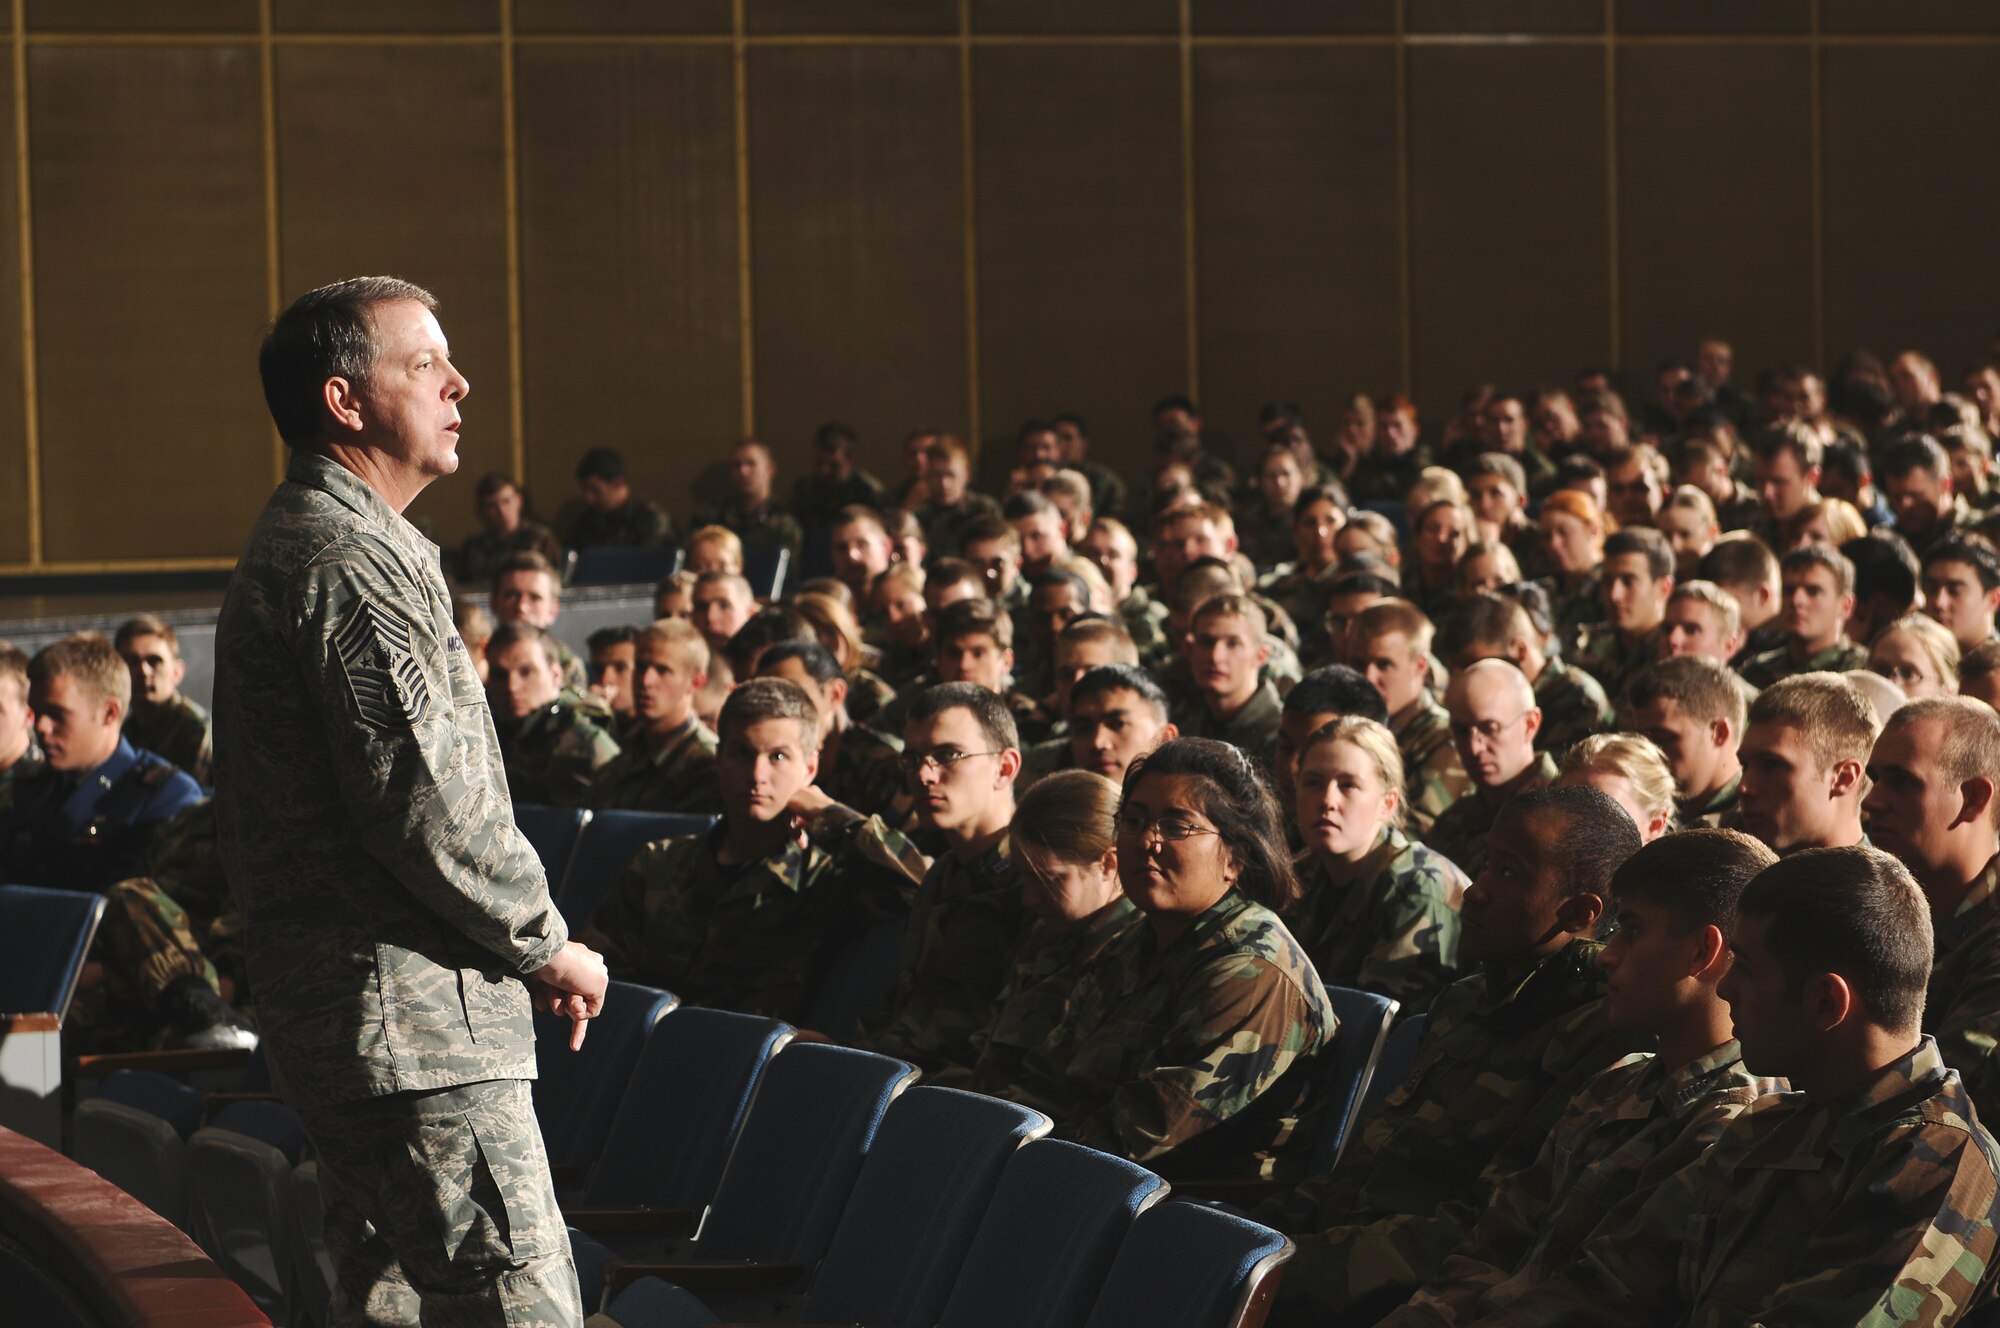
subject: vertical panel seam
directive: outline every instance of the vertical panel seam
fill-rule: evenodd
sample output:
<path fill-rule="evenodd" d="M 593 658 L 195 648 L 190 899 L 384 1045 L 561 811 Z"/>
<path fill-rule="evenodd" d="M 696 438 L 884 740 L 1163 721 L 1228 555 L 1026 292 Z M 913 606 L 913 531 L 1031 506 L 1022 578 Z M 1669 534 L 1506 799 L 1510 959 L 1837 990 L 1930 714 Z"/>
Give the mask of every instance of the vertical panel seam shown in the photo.
<path fill-rule="evenodd" d="M 735 150 L 736 196 L 736 222 L 738 253 L 739 356 L 742 435 L 754 436 L 756 428 L 750 191 L 747 90 L 747 53 L 744 0 L 732 0 L 732 86 Z"/>
<path fill-rule="evenodd" d="M 983 449 L 982 396 L 980 353 L 976 201 L 973 71 L 970 14 L 970 0 L 959 0 L 959 38 L 961 145 L 966 349 L 967 361 L 967 425 L 965 435 L 977 457 Z"/>
<path fill-rule="evenodd" d="M 1190 400 L 1201 401 L 1198 273 L 1192 59 L 1192 0 L 1178 0 L 1179 41 L 1178 45 L 1182 196 L 1184 231 L 1184 266 L 1186 326 L 1186 390 Z"/>
<path fill-rule="evenodd" d="M 278 162 L 272 0 L 258 0 L 259 30 L 260 113 L 262 120 L 262 159 L 265 244 L 266 313 L 273 321 L 281 310 L 282 292 L 281 240 L 278 183 Z M 282 482 L 287 469 L 288 448 L 272 423 L 271 434 L 273 484 Z"/>
<path fill-rule="evenodd" d="M 513 0 L 499 0 L 503 174 L 503 228 L 506 274 L 509 440 L 511 468 L 517 483 L 526 484 L 526 462 L 523 371 L 523 311 L 521 262 L 516 72 L 513 26 Z"/>
<path fill-rule="evenodd" d="M 1622 286 L 1620 233 L 1617 74 L 1617 37 L 1615 25 L 1615 0 L 1604 0 L 1604 103 L 1606 148 L 1607 262 L 1608 362 L 1614 369 L 1620 367 L 1622 351 Z"/>
<path fill-rule="evenodd" d="M 1809 59 L 1810 187 L 1813 336 L 1812 348 L 1815 365 L 1825 373 L 1827 336 L 1824 195 L 1823 56 L 1820 0 L 1810 0 L 1808 53 Z"/>
<path fill-rule="evenodd" d="M 18 251 L 21 312 L 25 481 L 26 487 L 29 567 L 42 566 L 44 550 L 38 390 L 29 126 L 24 0 L 13 0 L 11 10 L 18 224 Z"/>
<path fill-rule="evenodd" d="M 1412 258 L 1408 68 L 1408 36 L 1406 28 L 1406 0 L 1395 0 L 1395 70 L 1396 189 L 1398 218 L 1397 275 L 1398 279 L 1401 391 L 1414 398 L 1414 324 L 1412 282 Z"/>

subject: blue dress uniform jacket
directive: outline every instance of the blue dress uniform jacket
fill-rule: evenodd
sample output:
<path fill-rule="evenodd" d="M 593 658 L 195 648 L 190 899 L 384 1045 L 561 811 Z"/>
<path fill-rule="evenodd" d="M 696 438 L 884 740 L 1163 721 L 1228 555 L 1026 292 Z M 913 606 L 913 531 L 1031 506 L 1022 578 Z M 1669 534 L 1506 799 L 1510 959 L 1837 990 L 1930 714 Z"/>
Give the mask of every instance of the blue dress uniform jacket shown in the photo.
<path fill-rule="evenodd" d="M 7 881 L 78 890 L 102 890 L 127 877 L 143 875 L 152 829 L 202 800 L 203 794 L 195 780 L 155 754 L 135 747 L 123 737 L 107 761 L 77 777 L 44 766 L 17 784 L 0 851 Z"/>

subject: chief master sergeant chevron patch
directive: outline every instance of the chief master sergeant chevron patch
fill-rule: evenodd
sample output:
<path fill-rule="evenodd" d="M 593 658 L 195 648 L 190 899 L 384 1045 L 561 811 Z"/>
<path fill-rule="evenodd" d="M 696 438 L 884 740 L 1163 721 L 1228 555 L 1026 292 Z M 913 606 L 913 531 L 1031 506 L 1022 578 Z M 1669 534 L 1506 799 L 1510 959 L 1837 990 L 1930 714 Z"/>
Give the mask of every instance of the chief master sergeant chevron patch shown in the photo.
<path fill-rule="evenodd" d="M 358 601 L 348 619 L 335 634 L 334 641 L 362 721 L 375 729 L 412 728 L 428 715 L 430 695 L 424 673 L 414 654 L 412 629 L 404 619 L 365 600 Z"/>

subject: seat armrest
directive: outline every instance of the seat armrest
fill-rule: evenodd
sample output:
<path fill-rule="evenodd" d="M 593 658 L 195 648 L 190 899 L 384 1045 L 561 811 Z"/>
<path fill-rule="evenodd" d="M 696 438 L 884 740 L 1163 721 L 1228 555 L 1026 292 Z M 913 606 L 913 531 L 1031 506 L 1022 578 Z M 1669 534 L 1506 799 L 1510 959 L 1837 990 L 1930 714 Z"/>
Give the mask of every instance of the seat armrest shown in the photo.
<path fill-rule="evenodd" d="M 579 1207 L 564 1209 L 563 1216 L 567 1225 L 595 1234 L 646 1232 L 655 1232 L 668 1234 L 692 1232 L 700 1216 L 691 1210 L 679 1209 L 623 1208 L 595 1208 Z"/>
<path fill-rule="evenodd" d="M 1296 1185 L 1297 1181 L 1258 1177 L 1212 1177 L 1208 1178 L 1172 1180 L 1170 1184 L 1175 1198 L 1221 1201 L 1247 1211 L 1271 1196 L 1287 1191 Z"/>
<path fill-rule="evenodd" d="M 81 1078 L 103 1078 L 120 1069 L 135 1069 L 169 1074 L 240 1067 L 250 1064 L 251 1052 L 242 1049 L 197 1049 L 95 1054 L 79 1056 L 75 1062 L 76 1075 Z"/>
<path fill-rule="evenodd" d="M 682 1261 L 616 1261 L 605 1270 L 607 1290 L 617 1291 L 642 1277 L 653 1276 L 691 1291 L 726 1290 L 783 1289 L 803 1282 L 808 1270 L 804 1264 L 779 1261 L 740 1261 L 718 1262 Z"/>

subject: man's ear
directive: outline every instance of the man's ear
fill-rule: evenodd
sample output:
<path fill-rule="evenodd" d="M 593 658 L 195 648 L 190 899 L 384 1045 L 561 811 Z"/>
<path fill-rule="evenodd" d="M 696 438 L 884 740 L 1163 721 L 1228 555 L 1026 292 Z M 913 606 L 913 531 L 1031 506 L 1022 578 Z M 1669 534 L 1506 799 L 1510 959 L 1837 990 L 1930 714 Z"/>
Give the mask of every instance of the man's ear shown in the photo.
<path fill-rule="evenodd" d="M 1836 762 L 1832 771 L 1829 790 L 1832 797 L 1842 797 L 1854 793 L 1859 787 L 1865 775 L 1865 770 L 1862 761 L 1847 759 Z"/>
<path fill-rule="evenodd" d="M 998 757 L 999 783 L 1010 785 L 1018 778 L 1022 768 L 1023 756 L 1019 749 L 1010 747 L 999 753 Z"/>
<path fill-rule="evenodd" d="M 322 388 L 322 400 L 332 419 L 336 431 L 359 432 L 364 425 L 358 388 L 346 378 L 335 376 L 327 379 Z"/>
<path fill-rule="evenodd" d="M 1528 709 L 1524 714 L 1524 722 L 1526 735 L 1531 741 L 1540 730 L 1543 722 L 1543 711 L 1537 706 Z"/>
<path fill-rule="evenodd" d="M 1994 777 L 1990 775 L 1975 775 L 1960 784 L 1962 804 L 1952 823 L 1953 828 L 1961 824 L 1974 824 L 1989 820 L 1996 788 Z"/>
<path fill-rule="evenodd" d="M 1717 718 L 1709 723 L 1709 735 L 1713 746 L 1719 750 L 1729 746 L 1733 736 L 1732 727 L 1728 718 Z"/>
<path fill-rule="evenodd" d="M 1560 930 L 1578 936 L 1594 936 L 1605 911 L 1605 899 L 1597 893 L 1585 891 L 1570 895 L 1559 903 L 1555 920 Z"/>
<path fill-rule="evenodd" d="M 1860 1012 L 1860 1008 L 1857 997 L 1847 980 L 1838 974 L 1829 972 L 1812 975 L 1801 986 L 1801 1003 L 1812 1026 L 1823 1032 L 1832 1030 Z"/>
<path fill-rule="evenodd" d="M 1711 923 L 1697 929 L 1690 938 L 1692 942 L 1688 964 L 1687 976 L 1698 978 L 1710 975 L 1718 979 L 1729 970 L 1730 954 L 1726 939 L 1720 929 Z"/>
<path fill-rule="evenodd" d="M 843 705 L 850 693 L 850 683 L 844 678 L 835 678 L 828 681 L 825 686 L 829 709 L 837 709 Z"/>

